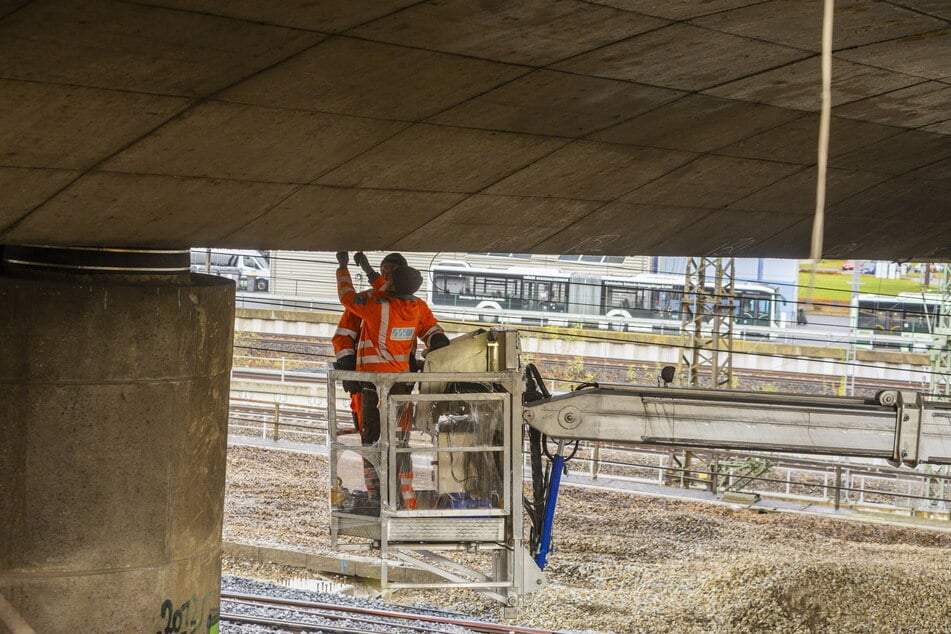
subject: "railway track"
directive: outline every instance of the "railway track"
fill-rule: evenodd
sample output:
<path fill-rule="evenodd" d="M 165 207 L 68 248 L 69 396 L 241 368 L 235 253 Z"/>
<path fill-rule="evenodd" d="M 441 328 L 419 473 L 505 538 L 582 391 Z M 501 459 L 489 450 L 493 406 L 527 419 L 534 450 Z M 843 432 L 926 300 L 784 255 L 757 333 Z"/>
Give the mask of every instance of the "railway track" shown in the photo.
<path fill-rule="evenodd" d="M 255 624 L 270 627 L 277 627 L 286 632 L 327 632 L 331 633 L 398 632 L 443 633 L 448 632 L 490 634 L 504 633 L 519 634 L 557 634 L 555 631 L 492 623 L 446 614 L 414 613 L 365 607 L 343 603 L 316 602 L 222 591 L 221 596 L 222 606 L 221 621 L 239 624 Z"/>
<path fill-rule="evenodd" d="M 763 384 L 773 384 L 777 386 L 837 386 L 842 378 L 815 374 L 770 370 L 757 370 L 735 369 L 734 372 L 738 379 Z M 625 377 L 631 366 L 643 365 L 644 372 L 649 369 L 645 362 L 610 359 L 599 359 L 585 357 L 584 368 L 587 373 L 595 376 L 595 380 L 605 383 L 625 381 L 597 378 L 599 375 Z M 862 378 L 856 376 L 853 382 L 855 389 L 870 393 L 885 389 L 919 391 L 922 387 L 920 382 Z M 249 380 L 273 380 L 280 372 L 271 368 L 235 367 L 232 373 L 233 378 Z M 285 380 L 303 383 L 322 383 L 327 380 L 324 371 L 304 371 L 294 368 L 284 370 Z M 544 371 L 545 367 L 565 367 L 572 359 L 568 357 L 539 353 L 535 353 L 533 357 L 535 364 Z M 556 382 L 579 383 L 579 379 L 563 379 L 552 377 Z"/>

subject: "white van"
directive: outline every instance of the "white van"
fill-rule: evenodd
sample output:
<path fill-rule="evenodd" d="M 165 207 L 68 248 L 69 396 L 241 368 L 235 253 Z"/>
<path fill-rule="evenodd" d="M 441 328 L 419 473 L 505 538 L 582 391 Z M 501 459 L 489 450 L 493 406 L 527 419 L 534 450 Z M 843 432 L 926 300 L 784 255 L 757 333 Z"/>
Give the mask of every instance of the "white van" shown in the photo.
<path fill-rule="evenodd" d="M 269 261 L 258 251 L 244 250 L 210 249 L 195 248 L 191 250 L 191 271 L 198 273 L 210 272 L 212 274 L 235 279 L 238 284 L 239 289 L 244 289 L 265 292 L 269 289 L 270 268 Z M 210 250 L 210 268 L 208 264 Z"/>

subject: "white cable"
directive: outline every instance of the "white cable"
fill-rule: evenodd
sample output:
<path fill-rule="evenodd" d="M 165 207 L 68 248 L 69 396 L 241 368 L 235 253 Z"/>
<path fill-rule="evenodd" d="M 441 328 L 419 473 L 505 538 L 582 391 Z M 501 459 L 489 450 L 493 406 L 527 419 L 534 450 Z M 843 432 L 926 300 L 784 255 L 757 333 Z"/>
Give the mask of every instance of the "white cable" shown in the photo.
<path fill-rule="evenodd" d="M 812 264 L 809 285 L 806 296 L 806 304 L 811 304 L 812 288 L 814 283 L 815 273 L 819 261 L 822 257 L 824 226 L 824 214 L 826 190 L 828 155 L 831 115 L 832 38 L 833 32 L 834 0 L 824 0 L 823 16 L 821 61 L 822 83 L 822 96 L 818 145 L 817 168 L 816 203 L 812 235 L 810 259 Z"/>
<path fill-rule="evenodd" d="M 824 0 L 821 67 L 822 71 L 822 98 L 817 161 L 817 184 L 815 218 L 813 230 L 811 257 L 818 262 L 822 255 L 827 167 L 830 130 L 831 112 L 832 43 L 833 29 L 834 0 Z"/>

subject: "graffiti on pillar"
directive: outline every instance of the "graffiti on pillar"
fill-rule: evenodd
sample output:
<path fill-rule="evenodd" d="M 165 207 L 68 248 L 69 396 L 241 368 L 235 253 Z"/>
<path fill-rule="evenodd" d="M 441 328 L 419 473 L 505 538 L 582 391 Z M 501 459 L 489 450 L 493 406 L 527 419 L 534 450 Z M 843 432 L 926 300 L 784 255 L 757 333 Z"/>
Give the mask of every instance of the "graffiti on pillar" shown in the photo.
<path fill-rule="evenodd" d="M 196 594 L 177 607 L 171 599 L 165 599 L 160 608 L 160 617 L 165 626 L 160 629 L 156 630 L 156 634 L 218 634 L 219 628 L 219 612 L 216 608 L 206 612 L 206 605 L 213 593 L 209 591 L 200 601 Z"/>

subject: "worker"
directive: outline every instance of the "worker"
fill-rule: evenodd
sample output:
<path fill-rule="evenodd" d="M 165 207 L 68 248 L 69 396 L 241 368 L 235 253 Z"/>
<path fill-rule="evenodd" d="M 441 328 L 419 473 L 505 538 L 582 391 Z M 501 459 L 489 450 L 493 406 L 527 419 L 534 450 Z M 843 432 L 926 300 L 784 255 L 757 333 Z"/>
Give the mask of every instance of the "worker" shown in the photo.
<path fill-rule="evenodd" d="M 335 356 L 333 367 L 338 370 L 356 371 L 356 351 L 362 320 L 358 315 L 345 308 L 332 338 L 332 344 Z M 373 289 L 382 290 L 391 280 L 393 271 L 400 266 L 408 266 L 405 257 L 398 253 L 391 253 L 383 258 L 380 267 L 380 274 L 373 270 L 366 255 L 362 252 L 354 254 L 354 262 L 360 265 Z M 362 429 L 361 414 L 361 400 L 362 387 L 359 381 L 343 381 L 343 389 L 351 395 L 350 405 L 355 428 L 359 433 Z"/>
<path fill-rule="evenodd" d="M 391 273 L 391 279 L 383 289 L 356 293 L 347 265 L 349 260 L 348 252 L 337 252 L 338 267 L 337 271 L 338 295 L 343 306 L 361 318 L 362 322 L 356 354 L 356 371 L 389 373 L 408 372 L 416 341 L 420 338 L 431 351 L 449 345 L 448 338 L 425 302 L 413 295 L 421 286 L 422 276 L 415 268 L 400 265 Z M 375 384 L 364 384 L 361 413 L 361 438 L 364 445 L 371 445 L 379 441 L 380 427 L 379 399 Z M 415 508 L 415 496 L 411 487 L 412 469 L 409 463 L 397 464 L 405 508 Z M 413 384 L 396 383 L 390 389 L 390 394 L 409 394 Z M 368 486 L 371 507 L 379 504 L 378 479 L 375 487 Z M 411 416 L 404 410 L 402 420 L 401 431 L 408 437 Z"/>

